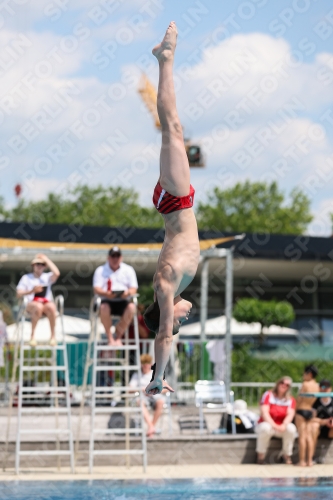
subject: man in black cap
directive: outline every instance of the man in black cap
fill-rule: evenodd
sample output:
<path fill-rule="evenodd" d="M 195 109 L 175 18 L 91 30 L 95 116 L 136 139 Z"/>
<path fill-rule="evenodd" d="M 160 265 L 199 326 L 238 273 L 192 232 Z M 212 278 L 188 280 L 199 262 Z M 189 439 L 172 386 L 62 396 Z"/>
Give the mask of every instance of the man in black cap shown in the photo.
<path fill-rule="evenodd" d="M 136 274 L 133 267 L 122 262 L 122 254 L 119 246 L 113 246 L 108 253 L 108 259 L 106 263 L 96 269 L 93 278 L 93 283 L 94 293 L 102 298 L 100 311 L 101 321 L 105 329 L 109 345 L 122 345 L 121 339 L 131 322 L 136 311 L 134 303 L 130 302 L 130 297 L 136 293 L 138 288 L 138 284 Z M 114 339 L 111 332 L 112 320 L 112 315 L 117 315 L 122 317 L 116 326 L 116 334 Z"/>

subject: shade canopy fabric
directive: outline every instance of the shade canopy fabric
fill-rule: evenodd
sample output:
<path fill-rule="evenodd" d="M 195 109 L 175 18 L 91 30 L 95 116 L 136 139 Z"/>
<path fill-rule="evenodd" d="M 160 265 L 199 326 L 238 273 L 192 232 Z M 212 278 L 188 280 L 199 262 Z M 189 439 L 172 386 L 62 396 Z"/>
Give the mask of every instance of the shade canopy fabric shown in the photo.
<path fill-rule="evenodd" d="M 67 343 L 74 342 L 78 340 L 74 335 L 89 335 L 91 328 L 91 324 L 89 320 L 66 315 L 63 316 L 64 328 Z M 35 333 L 35 338 L 38 343 L 48 342 L 50 338 L 50 328 L 48 319 L 44 317 L 38 321 Z M 16 331 L 17 327 L 15 323 L 7 327 L 7 333 L 9 342 L 14 342 L 16 338 Z M 31 325 L 30 321 L 24 321 L 24 342 L 29 342 L 31 335 Z M 56 322 L 56 339 L 58 342 L 62 342 L 62 335 L 60 319 L 58 316 Z M 100 333 L 104 333 L 104 329 L 100 324 Z"/>
<path fill-rule="evenodd" d="M 261 325 L 258 323 L 251 323 L 239 322 L 232 318 L 231 321 L 231 335 L 259 335 L 261 331 Z M 224 315 L 207 320 L 205 324 L 205 332 L 207 336 L 222 335 L 226 334 L 226 316 Z M 264 327 L 263 330 L 264 335 L 288 335 L 293 336 L 298 335 L 298 331 L 295 329 L 272 325 L 270 328 Z M 185 325 L 180 328 L 180 337 L 187 336 L 199 336 L 201 332 L 201 325 L 199 321 L 194 323 Z"/>

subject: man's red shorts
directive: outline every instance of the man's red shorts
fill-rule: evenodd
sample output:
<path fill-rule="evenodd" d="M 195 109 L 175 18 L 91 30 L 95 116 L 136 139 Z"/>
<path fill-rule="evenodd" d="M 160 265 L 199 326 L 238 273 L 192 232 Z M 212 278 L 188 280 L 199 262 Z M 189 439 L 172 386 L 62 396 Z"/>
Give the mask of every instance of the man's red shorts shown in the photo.
<path fill-rule="evenodd" d="M 34 297 L 33 300 L 34 301 L 44 304 L 49 303 L 50 301 L 50 300 L 44 297 Z"/>
<path fill-rule="evenodd" d="M 190 185 L 190 191 L 187 196 L 179 197 L 171 195 L 167 191 L 163 189 L 159 182 L 158 182 L 155 188 L 153 198 L 153 202 L 155 207 L 159 212 L 163 214 L 168 214 L 180 210 L 190 208 L 193 206 L 194 198 L 195 191 L 192 185 Z"/>

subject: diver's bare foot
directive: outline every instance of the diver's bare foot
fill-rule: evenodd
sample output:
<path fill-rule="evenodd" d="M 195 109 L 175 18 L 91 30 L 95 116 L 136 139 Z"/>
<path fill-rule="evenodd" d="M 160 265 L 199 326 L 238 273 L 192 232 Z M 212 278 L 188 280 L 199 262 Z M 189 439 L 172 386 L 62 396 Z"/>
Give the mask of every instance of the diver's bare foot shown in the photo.
<path fill-rule="evenodd" d="M 172 21 L 169 26 L 161 43 L 155 46 L 152 51 L 153 55 L 160 61 L 172 60 L 173 59 L 176 46 L 177 38 L 177 34 L 178 34 L 176 25 L 174 21 Z"/>
<path fill-rule="evenodd" d="M 308 464 L 304 461 L 301 461 L 297 463 L 297 466 L 300 467 L 306 467 L 307 465 Z"/>

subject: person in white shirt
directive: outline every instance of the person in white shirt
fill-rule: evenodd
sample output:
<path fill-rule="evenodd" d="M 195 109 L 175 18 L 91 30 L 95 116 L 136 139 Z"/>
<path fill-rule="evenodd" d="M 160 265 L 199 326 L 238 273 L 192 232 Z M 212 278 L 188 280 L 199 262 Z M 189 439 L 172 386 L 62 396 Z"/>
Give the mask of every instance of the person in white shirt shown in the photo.
<path fill-rule="evenodd" d="M 51 332 L 50 345 L 56 346 L 55 333 L 56 309 L 53 298 L 51 287 L 57 280 L 60 276 L 60 272 L 56 265 L 44 254 L 38 254 L 31 262 L 32 268 L 32 272 L 22 276 L 16 288 L 18 299 L 26 296 L 28 300 L 27 311 L 31 317 L 32 330 L 30 344 L 34 348 L 37 344 L 35 337 L 35 330 L 39 319 L 44 315 L 49 319 Z M 47 266 L 50 272 L 44 272 Z"/>
<path fill-rule="evenodd" d="M 94 293 L 101 297 L 100 317 L 107 336 L 109 345 L 122 345 L 121 339 L 124 333 L 131 323 L 136 310 L 135 304 L 129 300 L 137 292 L 138 286 L 137 277 L 133 267 L 122 262 L 122 254 L 120 248 L 115 245 L 108 253 L 108 259 L 106 263 L 96 269 L 93 278 L 93 285 Z M 115 340 L 111 332 L 112 320 L 112 315 L 117 315 L 122 317 L 116 326 Z"/>
<path fill-rule="evenodd" d="M 152 437 L 156 432 L 156 425 L 163 411 L 164 401 L 164 394 L 166 390 L 159 394 L 152 396 L 147 395 L 145 391 L 146 386 L 150 383 L 153 375 L 153 372 L 151 368 L 152 362 L 152 357 L 148 354 L 144 354 L 140 356 L 141 368 L 141 375 L 139 380 L 138 374 L 134 373 L 131 378 L 129 384 L 132 390 L 133 389 L 141 390 L 144 395 L 143 415 L 148 427 L 147 432 L 147 437 Z M 153 417 L 152 419 L 146 405 L 152 406 L 154 411 Z"/>

